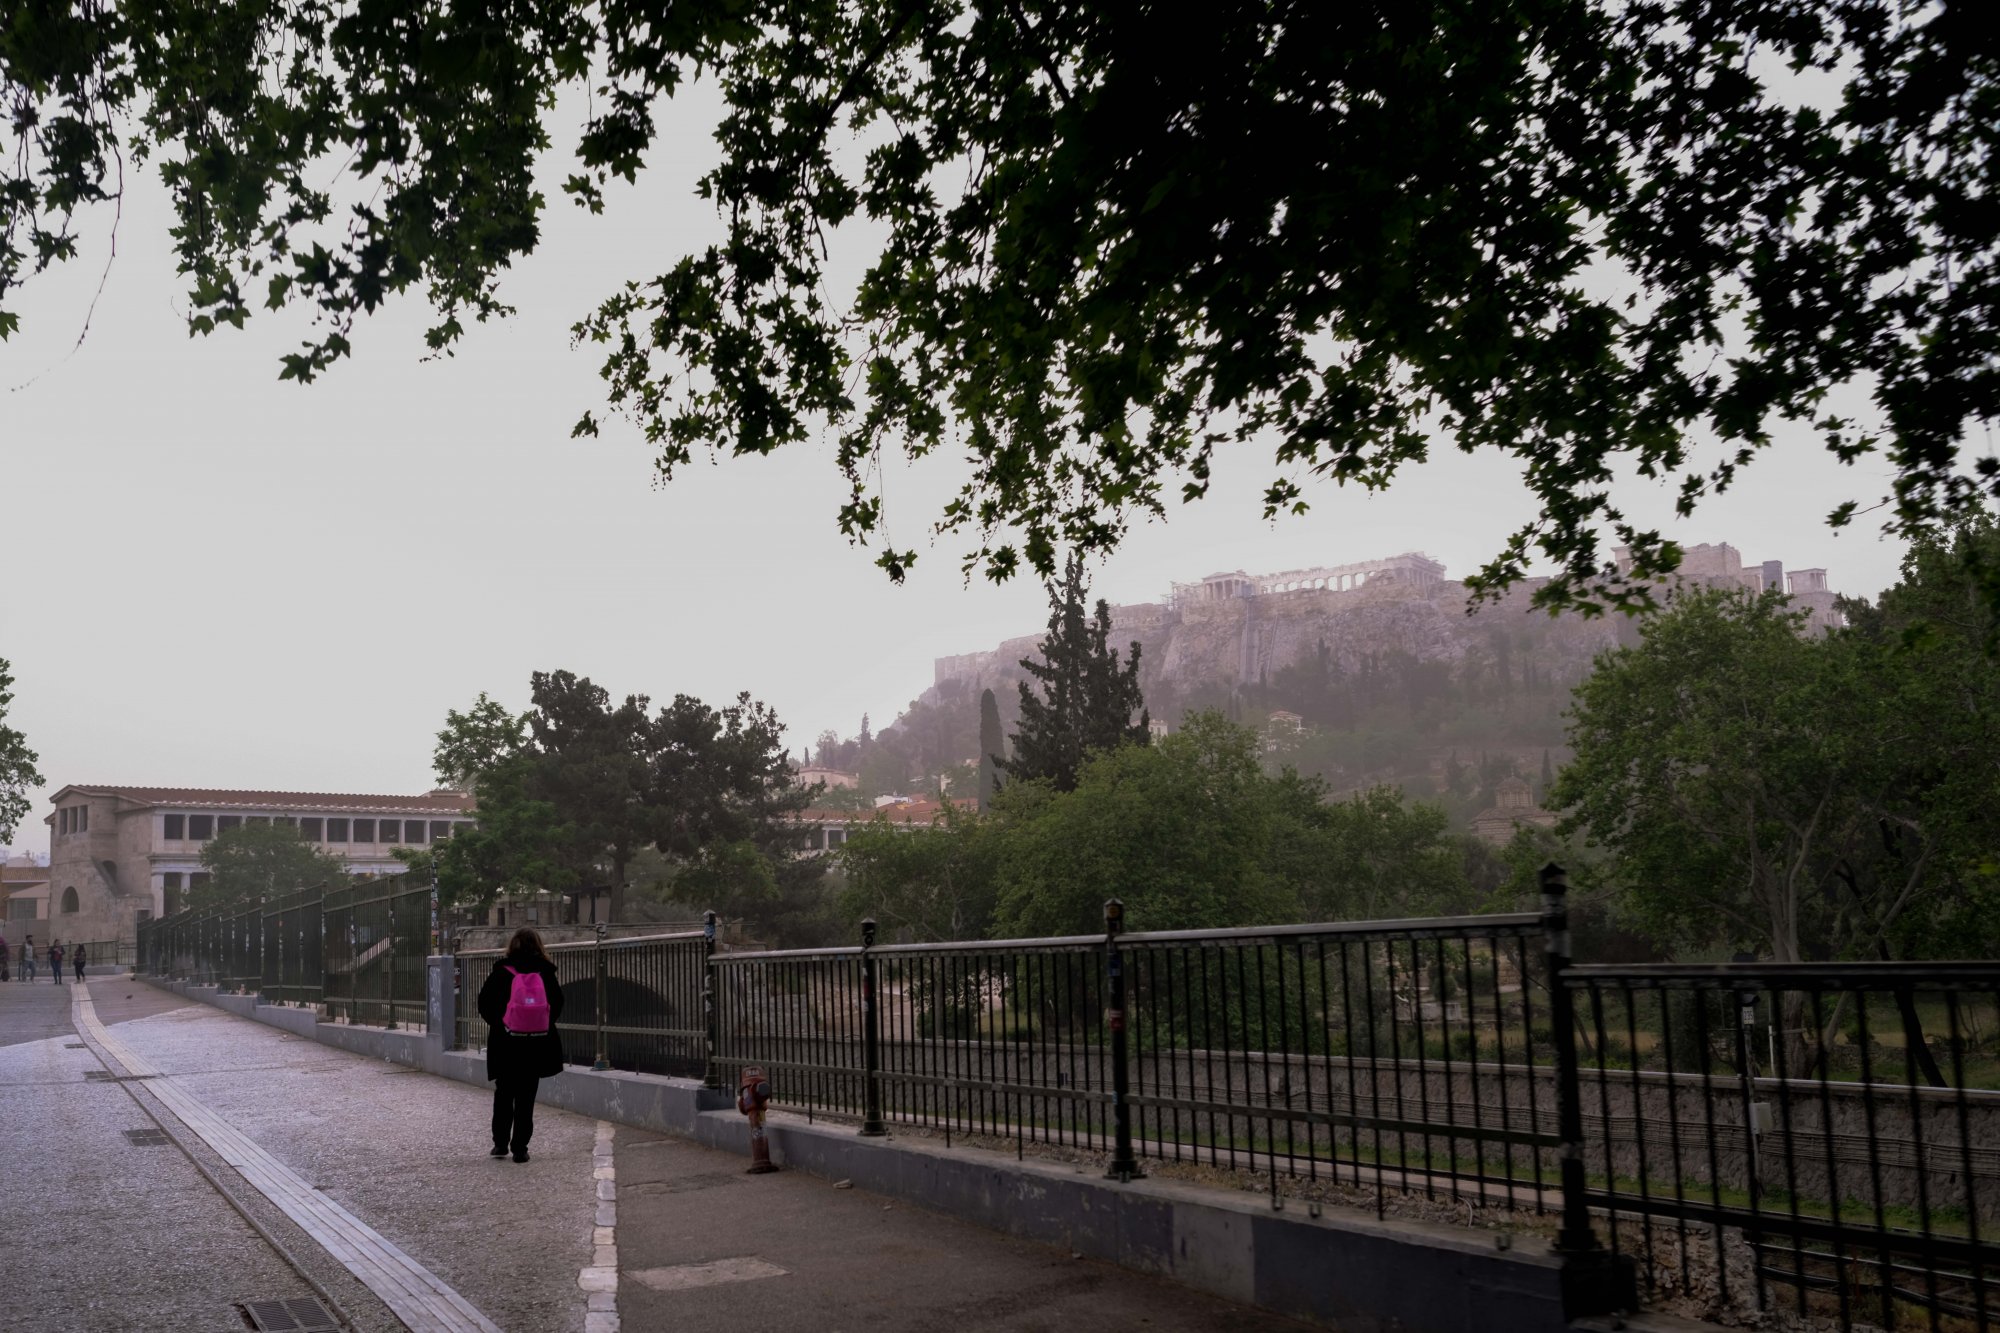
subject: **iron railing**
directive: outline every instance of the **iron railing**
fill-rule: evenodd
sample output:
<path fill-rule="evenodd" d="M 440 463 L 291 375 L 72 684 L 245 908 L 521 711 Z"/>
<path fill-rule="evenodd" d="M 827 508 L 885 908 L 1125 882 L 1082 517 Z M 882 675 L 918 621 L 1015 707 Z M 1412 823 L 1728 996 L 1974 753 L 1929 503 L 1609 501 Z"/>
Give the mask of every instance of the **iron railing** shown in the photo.
<path fill-rule="evenodd" d="M 1550 1213 L 1572 1315 L 1632 1308 L 1635 1272 L 1647 1291 L 1719 1312 L 1782 1304 L 1841 1325 L 1988 1329 L 2000 1304 L 2000 1090 L 2000 963 L 1590 966 L 1571 962 L 1562 872 L 1546 868 L 1541 913 L 1128 934 L 1114 901 L 1102 935 L 881 946 L 866 922 L 857 948 L 719 952 L 712 913 L 705 931 L 551 945 L 566 1003 L 559 1026 L 572 1063 L 696 1078 L 722 1089 L 758 1066 L 782 1108 L 852 1120 L 863 1135 L 897 1124 L 992 1141 L 1099 1153 L 1119 1180 L 1166 1161 L 1291 1180 L 1365 1191 L 1383 1213 L 1394 1194 L 1446 1199 L 1462 1209 Z M 327 906 L 328 931 L 323 982 L 303 902 L 256 908 L 261 932 L 249 940 L 238 922 L 189 914 L 141 930 L 142 965 L 182 973 L 253 955 L 265 992 L 343 999 L 365 1020 L 374 911 L 394 938 L 409 934 L 395 901 L 377 902 L 366 888 Z M 454 1045 L 484 1040 L 476 1000 L 499 951 L 460 952 Z"/>
<path fill-rule="evenodd" d="M 425 1026 L 427 1014 L 425 959 L 431 939 L 430 887 L 399 878 L 360 882 L 328 891 L 302 890 L 259 903 L 184 912 L 138 925 L 135 964 L 140 972 L 257 994 L 266 1003 L 318 1006 L 328 1017 L 373 1024 Z"/>
<path fill-rule="evenodd" d="M 714 937 L 710 932 L 679 933 L 560 943 L 545 947 L 557 969 L 563 1004 L 556 1026 L 569 1062 L 672 1076 L 704 1077 L 708 1069 L 709 1036 L 705 1019 L 704 989 Z M 483 1046 L 485 1030 L 478 1009 L 479 992 L 505 953 L 499 950 L 462 950 L 457 956 L 459 998 L 455 1037 L 457 1047 Z"/>
<path fill-rule="evenodd" d="M 80 942 L 64 941 L 65 969 L 73 969 L 76 951 L 80 946 L 85 952 L 85 966 L 130 966 L 135 962 L 136 948 L 134 941 L 97 940 Z"/>
<path fill-rule="evenodd" d="M 1385 1197 L 1401 1190 L 1541 1211 L 1557 1144 L 1552 1097 L 1530 1070 L 1549 1059 L 1537 914 L 1131 934 L 718 955 L 718 1066 L 726 1083 L 752 1063 L 770 1072 L 781 1104 L 811 1112 L 931 1126 L 946 1133 L 1110 1152 L 1114 1174 L 1135 1175 L 1146 1157 L 1364 1186 Z"/>
<path fill-rule="evenodd" d="M 327 893 L 322 902 L 322 1001 L 329 1013 L 353 1023 L 389 1027 L 423 1027 L 427 1020 L 426 958 L 429 951 L 431 897 L 428 884 L 413 886 L 401 878 L 363 882 Z"/>
<path fill-rule="evenodd" d="M 2000 1095 L 1968 1085 L 2000 1022 L 2000 963 L 1578 966 L 1562 978 L 1576 998 L 1578 1045 L 1586 1052 L 1583 1100 L 1603 1129 L 1586 1144 L 1586 1203 L 1604 1214 L 1611 1250 L 1635 1256 L 1649 1290 L 1684 1291 L 1700 1280 L 1718 1282 L 1724 1303 L 1778 1305 L 1856 1325 L 1988 1329 L 2000 1314 Z"/>
<path fill-rule="evenodd" d="M 262 907 L 261 994 L 268 1003 L 307 1005 L 319 1003 L 324 993 L 323 898 L 317 890 L 304 890 L 269 901 Z"/>

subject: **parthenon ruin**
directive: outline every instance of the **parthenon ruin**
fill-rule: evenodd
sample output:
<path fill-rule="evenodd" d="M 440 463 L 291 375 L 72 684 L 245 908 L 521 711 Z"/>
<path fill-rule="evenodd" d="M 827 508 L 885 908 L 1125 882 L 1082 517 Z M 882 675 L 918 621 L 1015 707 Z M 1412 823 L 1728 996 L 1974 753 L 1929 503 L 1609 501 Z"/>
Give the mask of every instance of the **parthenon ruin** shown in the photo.
<path fill-rule="evenodd" d="M 1416 591 L 1426 591 L 1444 579 L 1444 565 L 1417 551 L 1345 564 L 1252 575 L 1240 570 L 1213 574 L 1196 583 L 1172 583 L 1169 604 L 1178 607 L 1194 603 L 1213 602 L 1302 591 L 1344 591 L 1358 588 L 1381 577 L 1392 577 Z"/>

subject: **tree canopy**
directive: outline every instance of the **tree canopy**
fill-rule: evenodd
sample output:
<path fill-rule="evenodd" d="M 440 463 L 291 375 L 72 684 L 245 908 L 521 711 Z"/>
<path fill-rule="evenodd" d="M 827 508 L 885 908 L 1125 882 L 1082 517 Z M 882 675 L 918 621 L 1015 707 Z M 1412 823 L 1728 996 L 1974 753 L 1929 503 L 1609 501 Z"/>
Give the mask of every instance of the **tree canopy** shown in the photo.
<path fill-rule="evenodd" d="M 1378 790 L 1343 803 L 1328 803 L 1324 783 L 1286 771 L 1274 777 L 1262 771 L 1256 734 L 1205 712 L 1150 747 L 1130 744 L 1089 756 L 1073 792 L 1059 793 L 1038 782 L 1004 789 L 999 803 L 1005 834 L 998 868 L 997 928 L 1019 934 L 1079 934 L 1101 928 L 1101 904 L 1107 897 L 1122 897 L 1130 920 L 1144 929 L 1198 928 L 1316 919 L 1361 919 L 1457 909 L 1468 899 L 1462 846 L 1435 807 L 1405 805 L 1401 792 Z"/>
<path fill-rule="evenodd" d="M 763 456 L 833 430 L 842 477 L 838 524 L 899 578 L 917 552 L 888 543 L 879 484 L 883 453 L 962 452 L 970 477 L 935 521 L 989 577 L 1058 569 L 1061 549 L 1108 550 L 1132 518 L 1205 493 L 1220 452 L 1254 443 L 1263 454 L 1268 515 L 1303 509 L 1311 477 L 1380 488 L 1440 445 L 1505 453 L 1519 466 L 1534 503 L 1475 581 L 1488 590 L 1551 563 L 1543 604 L 1636 597 L 1679 553 L 1617 508 L 1610 483 L 1626 471 L 1670 482 L 1687 513 L 1789 427 L 1817 437 L 1843 464 L 1882 454 L 1891 525 L 1910 532 L 2000 486 L 2000 459 L 1966 456 L 1966 432 L 1995 417 L 1999 233 L 1990 186 L 2000 128 L 2000 61 L 1973 4 L 1786 0 L 1228 1 L 1191 13 L 1127 0 L 869 0 L 747 9 L 737 3 L 296 5 L 14 6 L 0 27 L 0 337 L 15 330 L 14 286 L 78 252 L 81 218 L 120 195 L 128 162 L 156 162 L 179 214 L 173 232 L 194 332 L 243 324 L 257 306 L 307 305 L 323 318 L 280 373 L 308 381 L 351 352 L 357 320 L 414 286 L 436 307 L 430 347 L 448 351 L 471 321 L 506 313 L 501 277 L 542 241 L 537 167 L 562 107 L 583 118 L 565 194 L 593 211 L 677 137 L 712 130 L 720 159 L 698 184 L 724 235 L 615 286 L 574 328 L 603 353 L 609 405 L 635 420 L 670 477 L 704 451 Z M 698 78 L 720 91 L 720 123 L 688 122 L 675 97 Z M 1606 534 L 1634 549 L 1638 582 L 1615 581 L 1599 545 Z"/>
<path fill-rule="evenodd" d="M 1005 825 L 999 818 L 946 803 L 929 827 L 894 826 L 884 814 L 851 831 L 839 855 L 847 880 L 842 903 L 851 921 L 873 916 L 891 936 L 922 942 L 974 939 L 987 935 L 993 919 Z"/>
<path fill-rule="evenodd" d="M 1875 606 L 1850 604 L 1853 626 L 1812 637 L 1779 596 L 1716 592 L 1694 593 L 1648 624 L 1640 644 L 1609 655 L 1577 692 L 1571 733 L 1576 757 L 1559 775 L 1551 802 L 1567 811 L 1567 828 L 1602 845 L 1626 915 L 1666 945 L 1698 949 L 1748 947 L 1777 959 L 1990 956 L 2000 945 L 2000 816 L 1990 797 L 2000 773 L 2000 680 L 1984 648 L 1993 621 L 1966 554 L 2000 555 L 1993 524 L 1983 521 L 1951 537 L 1912 546 L 1902 581 Z"/>
<path fill-rule="evenodd" d="M 991 689 L 981 691 L 979 706 L 979 747 L 976 770 L 978 808 L 982 813 L 990 811 L 998 789 L 999 767 L 1005 756 L 1006 747 L 996 697 Z"/>
<path fill-rule="evenodd" d="M 1019 684 L 1019 715 L 1010 757 L 995 757 L 996 764 L 1011 780 L 1044 781 L 1060 792 L 1075 788 L 1082 766 L 1092 753 L 1149 743 L 1149 717 L 1139 682 L 1140 644 L 1131 642 L 1125 662 L 1109 643 L 1110 611 L 1104 599 L 1097 602 L 1094 620 L 1086 617 L 1087 593 L 1081 559 L 1072 555 L 1062 578 L 1049 584 L 1051 608 L 1048 632 L 1040 645 L 1041 659 L 1021 659 L 1020 665 L 1040 687 L 1038 693 L 1027 680 Z"/>
<path fill-rule="evenodd" d="M 533 673 L 530 710 L 518 716 L 484 695 L 467 711 L 450 710 L 433 759 L 441 780 L 471 779 L 479 823 L 437 850 L 440 889 L 453 899 L 486 899 L 511 886 L 553 892 L 610 891 L 613 919 L 622 919 L 628 867 L 642 848 L 656 848 L 679 872 L 704 877 L 709 890 L 755 899 L 783 878 L 777 865 L 799 838 L 784 817 L 804 807 L 810 793 L 793 781 L 776 713 L 745 694 L 720 709 L 683 694 L 656 711 L 645 694 L 616 700 L 601 685 L 567 671 Z"/>
<path fill-rule="evenodd" d="M 306 840 L 294 824 L 274 823 L 247 823 L 221 832 L 203 846 L 199 857 L 208 874 L 207 884 L 190 891 L 186 905 L 194 910 L 267 901 L 303 889 L 329 889 L 343 887 L 351 882 L 341 858 L 325 853 Z"/>
<path fill-rule="evenodd" d="M 5 658 L 0 658 L 0 844 L 10 843 L 19 822 L 31 810 L 27 791 L 41 785 L 43 780 L 36 767 L 38 756 L 27 744 L 25 735 L 7 724 L 8 709 L 13 700 L 11 667 Z"/>

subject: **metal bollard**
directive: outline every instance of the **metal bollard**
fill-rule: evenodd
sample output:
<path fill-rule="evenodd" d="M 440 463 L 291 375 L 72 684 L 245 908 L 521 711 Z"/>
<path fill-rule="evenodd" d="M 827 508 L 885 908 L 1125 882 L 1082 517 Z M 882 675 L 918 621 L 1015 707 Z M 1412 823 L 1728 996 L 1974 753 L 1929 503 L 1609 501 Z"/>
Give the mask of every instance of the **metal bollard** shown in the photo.
<path fill-rule="evenodd" d="M 771 1160 L 765 1126 L 766 1107 L 770 1099 L 770 1088 L 762 1069 L 756 1066 L 747 1066 L 742 1070 L 738 1098 L 738 1110 L 750 1120 L 752 1162 L 745 1173 L 751 1174 L 773 1173 L 778 1169 Z"/>
<path fill-rule="evenodd" d="M 879 1017 L 877 1005 L 877 964 L 872 952 L 878 925 L 872 918 L 861 922 L 863 947 L 861 955 L 864 1077 L 864 1120 L 859 1133 L 863 1136 L 883 1136 L 886 1132 L 882 1111 L 879 1042 Z"/>
<path fill-rule="evenodd" d="M 1637 1309 L 1636 1266 L 1631 1256 L 1613 1254 L 1599 1242 L 1593 1231 L 1588 1207 L 1579 1065 L 1576 1046 L 1574 997 L 1564 977 L 1571 964 L 1571 936 L 1567 906 L 1568 880 L 1563 868 L 1551 861 L 1539 873 L 1556 1077 L 1560 1180 L 1562 1196 L 1561 1225 L 1551 1250 L 1561 1262 L 1560 1284 L 1565 1317 L 1571 1320 Z"/>
<path fill-rule="evenodd" d="M 703 1088 L 719 1091 L 722 1085 L 718 1056 L 719 1042 L 719 1013 L 714 959 L 717 945 L 718 917 L 716 911 L 708 910 L 704 915 L 702 998 L 705 1049 Z"/>
<path fill-rule="evenodd" d="M 1123 960 L 1116 940 L 1123 929 L 1123 907 L 1121 899 L 1112 898 L 1105 903 L 1106 956 L 1109 987 L 1107 1022 L 1111 1043 L 1115 1145 L 1113 1159 L 1106 1174 L 1108 1179 L 1126 1182 L 1144 1177 L 1136 1161 L 1132 1142 L 1127 1061 L 1127 1033 Z"/>
<path fill-rule="evenodd" d="M 606 979 L 606 923 L 599 922 L 595 925 L 596 943 L 595 1024 L 595 1060 L 592 1067 L 594 1071 L 606 1071 L 610 1069 L 606 1042 L 605 1025 Z"/>

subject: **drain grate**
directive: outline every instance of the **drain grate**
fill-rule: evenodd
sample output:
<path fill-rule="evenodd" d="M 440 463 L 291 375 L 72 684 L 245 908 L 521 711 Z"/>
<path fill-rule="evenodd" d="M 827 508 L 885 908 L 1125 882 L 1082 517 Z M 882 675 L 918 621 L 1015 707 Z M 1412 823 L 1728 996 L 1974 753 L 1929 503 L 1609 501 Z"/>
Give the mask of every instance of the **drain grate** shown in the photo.
<path fill-rule="evenodd" d="M 338 1326 L 332 1317 L 316 1299 L 308 1298 L 250 1301 L 239 1304 L 236 1308 L 250 1328 L 261 1333 L 337 1333 Z"/>
<path fill-rule="evenodd" d="M 114 1081 L 118 1076 L 109 1070 L 99 1069 L 86 1071 L 84 1076 L 86 1080 L 95 1081 Z"/>
<path fill-rule="evenodd" d="M 86 1044 L 79 1042 L 73 1043 L 65 1043 L 64 1049 L 87 1049 Z"/>
<path fill-rule="evenodd" d="M 130 1129 L 123 1131 L 125 1137 L 133 1144 L 139 1146 L 167 1146 L 171 1141 L 163 1131 L 157 1128 L 147 1128 L 145 1129 Z"/>

